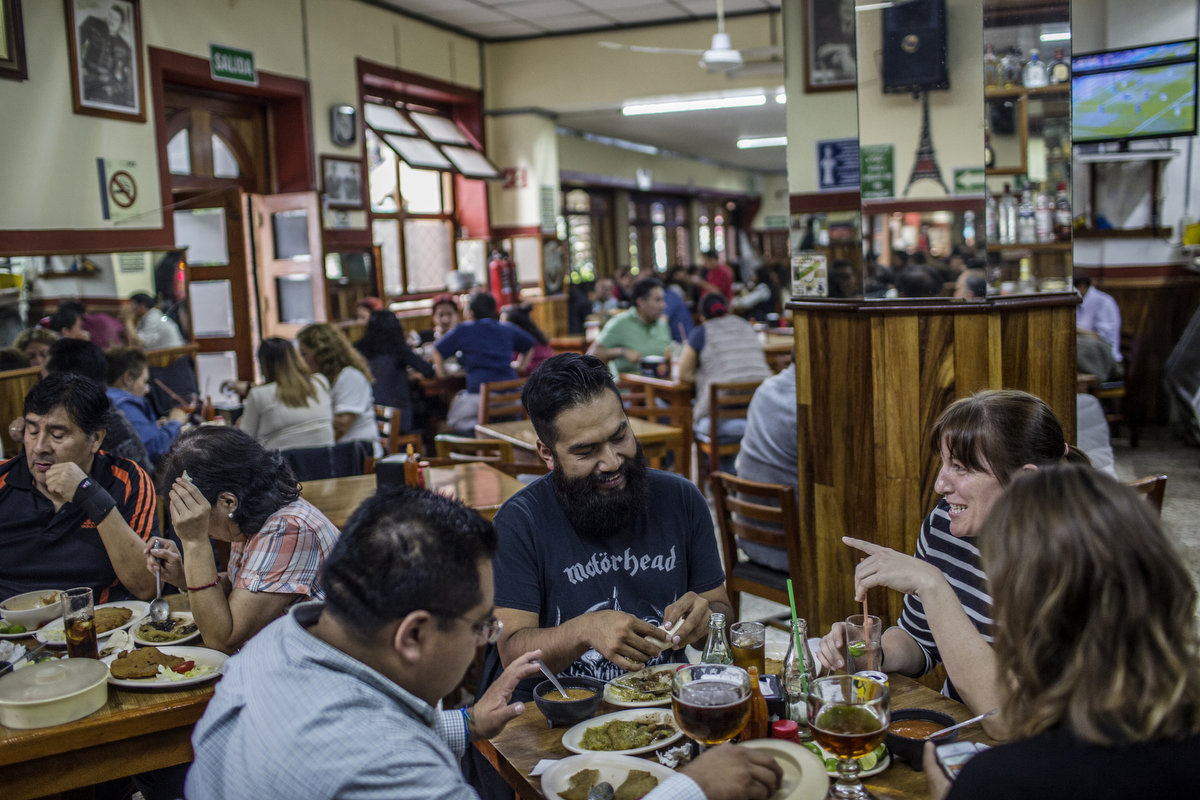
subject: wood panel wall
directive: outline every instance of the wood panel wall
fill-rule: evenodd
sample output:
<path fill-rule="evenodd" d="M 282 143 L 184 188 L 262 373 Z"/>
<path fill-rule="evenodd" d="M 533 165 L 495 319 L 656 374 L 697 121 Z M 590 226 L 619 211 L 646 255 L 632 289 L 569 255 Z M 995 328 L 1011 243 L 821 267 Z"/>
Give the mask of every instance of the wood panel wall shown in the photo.
<path fill-rule="evenodd" d="M 854 612 L 853 569 L 864 555 L 840 542 L 844 535 L 879 543 L 906 553 L 914 552 L 921 522 L 937 501 L 934 485 L 940 460 L 926 440 L 937 415 L 952 401 L 984 388 L 1019 388 L 1046 399 L 1062 420 L 1069 442 L 1075 439 L 1074 294 L 1027 298 L 1003 298 L 982 303 L 940 302 L 794 302 L 789 305 L 794 317 L 799 449 L 800 534 L 806 580 L 798 600 L 814 634 Z M 881 589 L 871 593 L 869 607 L 890 625 L 900 616 L 902 595 Z"/>

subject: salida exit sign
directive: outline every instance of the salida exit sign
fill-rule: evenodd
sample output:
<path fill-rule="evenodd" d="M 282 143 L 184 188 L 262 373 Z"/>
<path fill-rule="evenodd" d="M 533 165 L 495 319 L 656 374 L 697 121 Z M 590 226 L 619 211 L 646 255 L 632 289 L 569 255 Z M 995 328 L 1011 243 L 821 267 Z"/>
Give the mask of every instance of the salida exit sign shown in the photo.
<path fill-rule="evenodd" d="M 253 52 L 233 48 L 215 44 L 210 44 L 210 66 L 212 78 L 216 80 L 251 85 L 257 85 L 257 80 Z"/>

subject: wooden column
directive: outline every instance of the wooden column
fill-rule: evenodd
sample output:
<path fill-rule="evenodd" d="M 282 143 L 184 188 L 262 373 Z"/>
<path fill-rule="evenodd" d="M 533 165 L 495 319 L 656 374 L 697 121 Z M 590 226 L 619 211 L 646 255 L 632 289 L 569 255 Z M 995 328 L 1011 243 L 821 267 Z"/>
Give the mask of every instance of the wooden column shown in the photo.
<path fill-rule="evenodd" d="M 844 534 L 875 542 L 913 554 L 921 524 L 938 499 L 933 487 L 941 460 L 926 439 L 937 416 L 951 401 L 985 388 L 1017 388 L 1040 396 L 1056 411 L 1069 442 L 1075 441 L 1075 307 L 1079 299 L 1074 293 L 1006 298 L 970 303 L 937 299 L 884 301 L 797 301 L 789 304 L 794 316 L 799 451 L 800 535 L 808 580 L 798 599 L 814 636 L 855 611 L 852 571 L 862 555 L 841 543 Z M 890 625 L 900 617 L 902 594 L 878 589 L 869 598 L 870 608 Z"/>

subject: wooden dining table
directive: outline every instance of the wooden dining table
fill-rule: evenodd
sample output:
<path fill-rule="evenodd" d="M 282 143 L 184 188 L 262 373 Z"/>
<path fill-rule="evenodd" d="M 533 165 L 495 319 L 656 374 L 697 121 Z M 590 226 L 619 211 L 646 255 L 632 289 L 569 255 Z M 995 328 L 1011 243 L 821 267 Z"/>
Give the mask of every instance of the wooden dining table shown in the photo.
<path fill-rule="evenodd" d="M 543 796 L 539 778 L 529 775 L 539 760 L 564 758 L 573 754 L 562 745 L 561 739 L 565 728 L 549 728 L 544 716 L 534 703 L 526 703 L 523 714 L 510 722 L 501 734 L 490 740 L 479 740 L 473 744 L 494 767 L 522 800 L 540 800 Z M 865 784 L 876 797 L 896 800 L 927 800 L 929 793 L 927 781 L 923 773 L 915 771 L 906 763 L 894 759 L 883 772 L 863 780 Z M 947 713 L 957 721 L 964 721 L 972 716 L 968 708 L 911 679 L 898 674 L 889 675 L 892 708 L 927 708 Z M 958 739 L 995 744 L 977 724 L 960 730 Z M 601 714 L 617 710 L 604 704 L 596 713 Z"/>
<path fill-rule="evenodd" d="M 635 436 L 642 445 L 647 458 L 653 460 L 661 458 L 665 451 L 681 447 L 683 443 L 683 431 L 679 428 L 633 417 L 628 420 Z M 478 437 L 497 439 L 508 442 L 525 453 L 537 453 L 536 445 L 538 438 L 531 422 L 527 420 L 494 422 L 483 425 L 476 425 L 475 430 Z"/>
<path fill-rule="evenodd" d="M 451 466 L 424 468 L 426 488 L 458 500 L 491 520 L 502 504 L 525 486 L 519 480 L 483 462 L 467 462 Z M 377 475 L 369 474 L 302 482 L 302 497 L 314 505 L 338 528 L 343 527 L 355 509 L 366 499 L 377 492 Z"/>

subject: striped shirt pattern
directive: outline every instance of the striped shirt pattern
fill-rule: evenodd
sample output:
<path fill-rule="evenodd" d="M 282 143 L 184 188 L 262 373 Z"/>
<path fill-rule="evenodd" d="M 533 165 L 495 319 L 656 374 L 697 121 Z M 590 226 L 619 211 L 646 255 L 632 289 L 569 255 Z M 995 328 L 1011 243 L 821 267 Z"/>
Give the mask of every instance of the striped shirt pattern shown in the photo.
<path fill-rule="evenodd" d="M 990 643 L 992 623 L 991 610 L 992 601 L 986 585 L 986 576 L 980 565 L 980 554 L 972 538 L 956 538 L 950 532 L 949 504 L 943 499 L 924 521 L 917 545 L 916 557 L 938 568 L 953 589 L 968 617 L 985 640 Z M 899 626 L 912 636 L 923 651 L 925 658 L 924 674 L 942 661 L 930 630 L 921 599 L 915 595 L 906 595 Z"/>
<path fill-rule="evenodd" d="M 300 498 L 279 509 L 267 519 L 260 531 L 246 540 L 232 545 L 229 566 L 229 573 L 232 586 L 253 592 L 292 593 L 303 595 L 309 599 L 324 600 L 324 593 L 318 582 L 320 568 L 341 532 L 314 506 Z"/>

